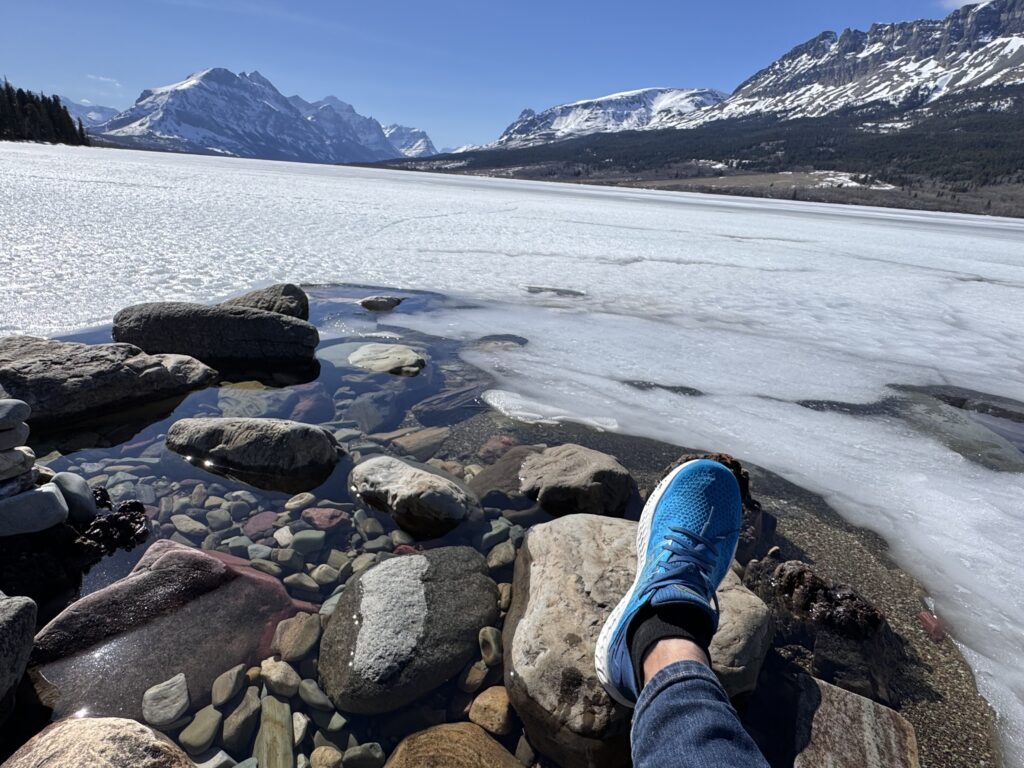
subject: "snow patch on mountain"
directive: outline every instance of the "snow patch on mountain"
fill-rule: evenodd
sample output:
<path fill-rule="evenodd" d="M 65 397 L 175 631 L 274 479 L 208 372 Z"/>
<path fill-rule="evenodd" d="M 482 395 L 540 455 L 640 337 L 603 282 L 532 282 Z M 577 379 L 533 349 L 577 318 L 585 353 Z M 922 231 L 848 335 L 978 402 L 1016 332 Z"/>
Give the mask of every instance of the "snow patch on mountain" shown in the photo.
<path fill-rule="evenodd" d="M 259 72 L 235 74 L 223 68 L 211 68 L 193 74 L 182 81 L 144 91 L 133 106 L 96 127 L 95 132 L 114 142 L 142 148 L 256 158 L 326 163 L 370 162 L 401 157 L 402 153 L 393 146 L 377 120 L 359 114 L 354 107 L 332 96 L 311 103 L 297 96 L 286 98 Z"/>
<path fill-rule="evenodd" d="M 106 106 L 95 105 L 85 101 L 77 102 L 61 95 L 61 102 L 67 109 L 72 118 L 76 121 L 81 120 L 86 128 L 91 128 L 106 122 L 119 113 L 118 109 Z"/>
<path fill-rule="evenodd" d="M 690 113 L 722 102 L 727 97 L 720 92 L 708 89 L 646 88 L 555 106 L 538 113 L 527 109 L 504 132 L 493 147 L 523 147 L 563 140 L 591 134 L 650 129 L 664 127 Z"/>
<path fill-rule="evenodd" d="M 427 133 L 421 129 L 392 124 L 384 127 L 384 133 L 393 146 L 406 157 L 424 157 L 439 154 Z"/>
<path fill-rule="evenodd" d="M 674 123 L 677 127 L 692 127 L 716 120 L 768 114 L 782 119 L 818 117 L 849 108 L 878 106 L 917 109 L 950 95 L 996 86 L 1024 84 L 1024 0 L 991 0 L 954 11 L 944 19 L 873 25 L 867 32 L 849 29 L 840 34 L 825 32 L 793 50 L 739 86 L 727 101 L 712 108 L 684 116 Z"/>

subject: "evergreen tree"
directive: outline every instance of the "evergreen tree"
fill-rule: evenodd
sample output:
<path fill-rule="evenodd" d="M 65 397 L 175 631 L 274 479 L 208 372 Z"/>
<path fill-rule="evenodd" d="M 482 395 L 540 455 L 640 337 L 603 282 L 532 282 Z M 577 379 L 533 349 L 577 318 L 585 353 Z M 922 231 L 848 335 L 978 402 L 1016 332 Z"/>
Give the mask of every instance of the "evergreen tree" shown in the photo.
<path fill-rule="evenodd" d="M 5 78 L 0 94 L 0 140 L 40 141 L 81 145 L 88 144 L 88 139 L 80 120 L 77 125 L 58 96 L 48 96 L 14 88 Z"/>

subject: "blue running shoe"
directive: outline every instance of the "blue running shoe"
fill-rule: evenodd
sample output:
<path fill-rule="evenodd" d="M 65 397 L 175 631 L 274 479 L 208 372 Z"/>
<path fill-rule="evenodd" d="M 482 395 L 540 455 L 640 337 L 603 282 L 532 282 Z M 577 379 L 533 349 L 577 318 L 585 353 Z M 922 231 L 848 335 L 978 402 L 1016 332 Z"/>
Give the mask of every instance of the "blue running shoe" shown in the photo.
<path fill-rule="evenodd" d="M 659 484 L 645 505 L 637 531 L 637 574 L 632 586 L 609 616 L 600 633 L 595 652 L 595 664 L 599 679 L 612 698 L 628 707 L 634 707 L 644 683 L 637 679 L 631 658 L 628 638 L 631 623 L 641 608 L 676 603 L 696 605 L 707 612 L 716 631 L 719 615 L 716 590 L 728 571 L 737 546 L 742 517 L 742 501 L 738 483 L 732 473 L 720 463 L 703 459 L 688 462 L 670 472 Z"/>

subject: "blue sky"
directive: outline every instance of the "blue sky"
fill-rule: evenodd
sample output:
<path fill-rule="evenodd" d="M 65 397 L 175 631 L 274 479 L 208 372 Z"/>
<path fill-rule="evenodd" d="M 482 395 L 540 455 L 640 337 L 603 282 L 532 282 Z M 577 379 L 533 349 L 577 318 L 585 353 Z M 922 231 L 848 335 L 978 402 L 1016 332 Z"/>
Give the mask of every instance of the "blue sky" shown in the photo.
<path fill-rule="evenodd" d="M 385 123 L 396 122 L 425 128 L 439 147 L 491 141 L 526 107 L 540 109 L 559 103 L 648 86 L 711 87 L 727 91 L 794 46 L 826 29 L 865 28 L 873 22 L 941 17 L 960 4 L 957 0 L 732 0 L 554 0 L 495 3 L 466 0 L 363 2 L 342 0 L 35 0 L 5 4 L 0 71 L 19 86 L 121 108 L 129 106 L 143 89 L 180 80 L 192 72 L 217 65 L 237 71 L 259 70 L 285 94 L 313 99 L 333 94 Z"/>

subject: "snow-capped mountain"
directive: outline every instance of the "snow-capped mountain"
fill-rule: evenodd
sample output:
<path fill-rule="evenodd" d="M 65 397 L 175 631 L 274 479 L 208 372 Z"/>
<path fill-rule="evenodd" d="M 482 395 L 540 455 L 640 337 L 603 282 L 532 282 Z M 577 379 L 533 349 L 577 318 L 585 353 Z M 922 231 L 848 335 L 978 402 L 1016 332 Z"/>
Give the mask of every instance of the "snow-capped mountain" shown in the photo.
<path fill-rule="evenodd" d="M 698 89 L 646 88 L 555 106 L 538 113 L 528 109 L 523 111 L 517 120 L 508 127 L 493 146 L 498 147 L 525 147 L 597 133 L 606 133 L 666 127 L 695 111 L 721 103 L 727 96 L 715 90 Z"/>
<path fill-rule="evenodd" d="M 385 134 L 392 145 L 406 157 L 424 157 L 438 154 L 429 136 L 421 129 L 408 127 L 395 124 L 391 124 L 383 128 Z"/>
<path fill-rule="evenodd" d="M 92 128 L 107 121 L 116 115 L 121 110 L 111 107 L 95 105 L 88 103 L 76 102 L 61 95 L 61 101 L 75 121 L 81 120 L 86 128 Z"/>
<path fill-rule="evenodd" d="M 332 96 L 310 103 L 297 96 L 292 96 L 288 100 L 299 112 L 306 121 L 323 133 L 330 148 L 338 156 L 348 157 L 350 161 L 367 161 L 400 157 L 400 153 L 388 140 L 379 122 L 371 117 L 366 117 L 357 113 L 353 106 Z"/>
<path fill-rule="evenodd" d="M 916 109 L 950 95 L 989 87 L 1024 83 L 1024 0 L 989 0 L 954 11 L 944 19 L 873 25 L 867 32 L 848 29 L 841 34 L 826 32 L 801 45 L 746 81 L 721 105 L 685 117 L 675 125 L 688 128 L 714 120 L 767 114 L 783 119 L 816 117 L 853 107 Z"/>
<path fill-rule="evenodd" d="M 213 68 L 196 73 L 178 83 L 144 91 L 133 106 L 90 131 L 114 142 L 131 146 L 186 152 L 323 163 L 368 162 L 401 157 L 402 153 L 392 145 L 375 119 L 358 114 L 352 106 L 331 96 L 311 104 L 298 96 L 286 98 L 259 72 L 235 74 L 223 68 Z"/>

